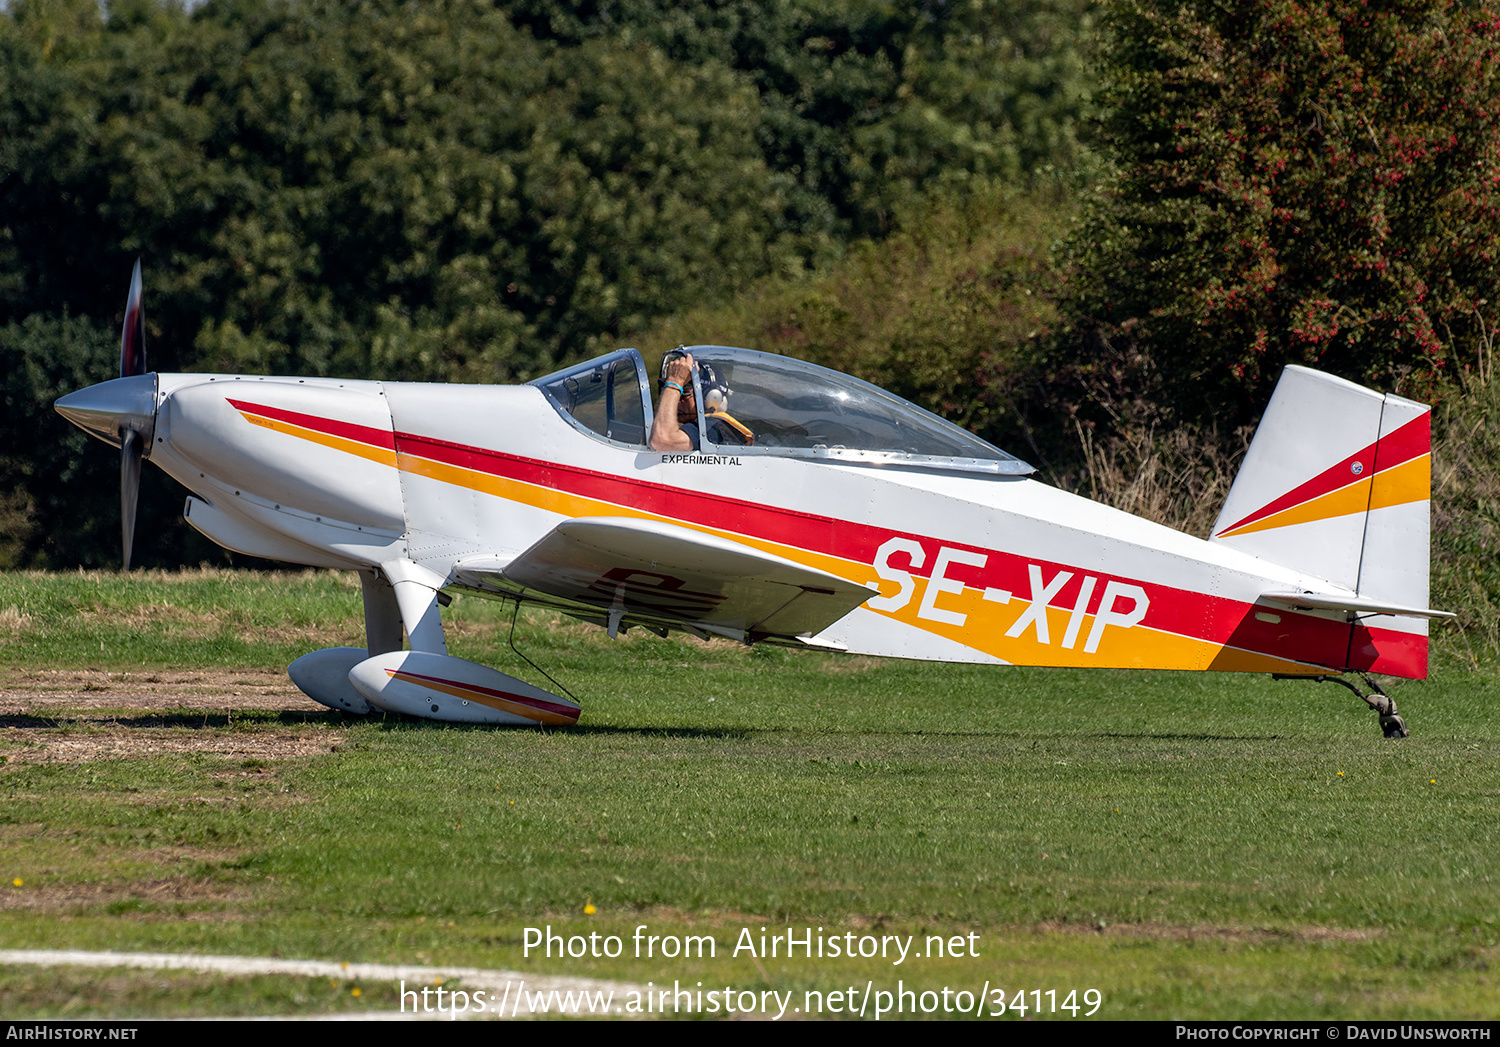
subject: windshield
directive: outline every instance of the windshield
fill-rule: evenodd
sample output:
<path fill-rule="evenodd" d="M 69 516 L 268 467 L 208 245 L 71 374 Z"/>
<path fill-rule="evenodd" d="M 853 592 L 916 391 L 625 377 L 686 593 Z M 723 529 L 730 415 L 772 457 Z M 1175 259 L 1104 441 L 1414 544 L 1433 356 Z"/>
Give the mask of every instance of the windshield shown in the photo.
<path fill-rule="evenodd" d="M 695 361 L 709 364 L 723 388 L 723 411 L 754 435 L 752 446 L 772 452 L 821 452 L 820 456 L 847 459 L 902 461 L 956 460 L 999 473 L 1031 473 L 1031 467 L 957 426 L 871 384 L 837 372 L 786 357 L 722 346 L 690 346 Z M 725 431 L 713 424 L 709 414 L 708 436 Z M 705 388 L 706 404 L 716 398 Z"/>
<path fill-rule="evenodd" d="M 622 349 L 602 357 L 541 378 L 531 383 L 541 388 L 558 409 L 576 425 L 612 441 L 633 445 L 644 445 L 649 424 L 649 396 L 644 363 L 636 349 Z"/>
<path fill-rule="evenodd" d="M 1029 475 L 1034 468 L 953 424 L 863 380 L 791 358 L 732 347 L 700 345 L 687 347 L 698 366 L 694 379 L 698 394 L 703 452 L 814 458 L 857 464 L 932 468 L 1004 475 Z M 610 441 L 643 449 L 652 420 L 651 391 L 644 362 L 635 349 L 624 349 L 533 381 L 575 426 Z"/>

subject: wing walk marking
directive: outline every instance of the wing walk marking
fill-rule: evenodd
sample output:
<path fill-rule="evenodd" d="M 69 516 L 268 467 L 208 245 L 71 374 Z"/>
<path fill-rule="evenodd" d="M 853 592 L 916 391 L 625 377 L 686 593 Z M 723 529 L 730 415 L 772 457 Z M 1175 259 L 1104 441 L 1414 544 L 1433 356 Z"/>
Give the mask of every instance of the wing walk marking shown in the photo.
<path fill-rule="evenodd" d="M 1421 456 L 1429 455 L 1431 445 L 1430 412 L 1424 411 L 1421 415 L 1229 526 L 1215 536 L 1224 537 L 1259 529 L 1249 526 L 1264 519 L 1355 485 L 1367 485 L 1374 476 L 1381 476 Z M 1419 500 L 1423 495 L 1412 495 L 1412 487 L 1404 484 L 1399 492 L 1393 492 L 1402 502 Z M 1321 519 L 1363 510 L 1364 504 L 1357 509 L 1338 509 L 1308 519 Z M 1380 455 L 1380 473 L 1375 473 L 1377 448 Z M 1345 502 L 1329 502 L 1325 508 L 1335 509 Z M 1286 523 L 1305 521 L 1288 519 Z M 1385 504 L 1401 504 L 1394 501 Z"/>
<path fill-rule="evenodd" d="M 436 677 L 395 669 L 385 669 L 387 675 L 394 679 L 423 686 L 452 696 L 472 700 L 484 705 L 550 724 L 572 724 L 577 721 L 578 711 L 566 706 L 474 684 L 461 684 Z"/>
<path fill-rule="evenodd" d="M 619 515 L 689 526 L 804 562 L 853 580 L 864 582 L 879 546 L 894 537 L 891 530 L 632 479 L 406 433 L 393 433 L 252 404 L 235 404 L 246 411 L 287 420 L 305 431 L 290 433 L 331 447 L 330 436 L 397 449 L 395 466 L 446 483 L 491 494 L 566 516 Z M 1149 618 L 1141 627 L 1223 648 L 1250 603 L 1152 582 Z M 1027 557 L 955 544 L 947 547 L 993 557 L 986 571 L 992 581 L 997 566 L 1017 574 Z M 1397 454 L 1423 446 L 1414 427 L 1429 421 L 1426 413 L 1386 437 Z M 921 546 L 944 547 L 939 540 L 894 532 L 894 536 Z M 731 530 L 708 522 L 727 519 L 759 533 Z M 1014 592 L 1018 576 L 1007 589 L 974 585 L 976 592 Z M 1101 573 L 1096 576 L 1107 584 L 1132 580 Z M 1062 564 L 1042 562 L 1048 571 L 1077 571 Z M 933 623 L 913 621 L 918 628 L 933 629 Z M 1410 634 L 1392 630 L 1377 630 L 1404 638 Z M 972 646 L 974 638 L 966 635 L 959 641 Z M 1342 632 L 1346 624 L 1327 622 Z"/>

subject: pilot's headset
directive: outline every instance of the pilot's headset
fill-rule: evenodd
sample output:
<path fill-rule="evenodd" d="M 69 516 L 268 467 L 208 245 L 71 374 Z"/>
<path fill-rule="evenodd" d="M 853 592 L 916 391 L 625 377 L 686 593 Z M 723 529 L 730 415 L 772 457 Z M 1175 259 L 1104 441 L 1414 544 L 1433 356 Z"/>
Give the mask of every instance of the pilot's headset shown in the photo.
<path fill-rule="evenodd" d="M 731 391 L 727 383 L 712 364 L 705 361 L 696 361 L 695 368 L 703 400 L 704 413 L 717 413 L 726 411 Z M 659 373 L 659 386 L 666 384 L 670 365 L 672 361 L 689 355 L 684 345 L 664 354 Z"/>
<path fill-rule="evenodd" d="M 727 406 L 731 391 L 727 383 L 711 363 L 704 361 L 697 363 L 699 383 L 702 391 L 704 412 L 708 414 L 727 412 Z"/>

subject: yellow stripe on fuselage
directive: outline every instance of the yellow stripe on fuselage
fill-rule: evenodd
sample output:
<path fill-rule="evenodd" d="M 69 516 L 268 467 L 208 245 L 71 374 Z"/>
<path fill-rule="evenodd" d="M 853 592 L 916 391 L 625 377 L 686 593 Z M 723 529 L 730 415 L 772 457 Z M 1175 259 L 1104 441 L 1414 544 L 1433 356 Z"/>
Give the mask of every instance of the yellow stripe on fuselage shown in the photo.
<path fill-rule="evenodd" d="M 289 423 L 241 411 L 242 417 L 252 424 L 299 438 L 333 449 L 393 467 L 397 467 L 397 455 L 393 450 L 372 445 Z"/>
<path fill-rule="evenodd" d="M 1089 636 L 1095 615 L 1084 614 L 1076 645 L 1066 650 L 1056 641 L 1042 645 L 1028 634 L 1012 638 L 1004 633 L 1030 603 L 1019 595 L 1006 607 L 982 600 L 982 590 L 968 588 L 942 597 L 944 609 L 966 613 L 966 626 L 954 627 L 918 616 L 920 597 L 890 616 L 926 632 L 937 634 L 1015 665 L 1112 665 L 1188 669 L 1220 668 L 1264 672 L 1308 672 L 1308 665 L 1139 625 L 1130 630 L 1106 630 L 1096 651 L 1085 652 L 1083 637 Z M 245 414 L 252 423 L 459 488 L 471 490 L 566 517 L 619 516 L 667 523 L 726 538 L 891 594 L 893 583 L 871 578 L 870 565 L 740 533 L 710 527 L 552 488 L 402 452 L 395 452 L 288 423 Z M 1310 506 L 1359 490 L 1366 500 L 1345 512 L 1363 511 L 1367 504 L 1398 504 L 1426 496 L 1426 456 L 1375 476 L 1375 502 L 1369 500 L 1370 479 L 1310 502 Z M 1045 612 L 1053 638 L 1065 633 L 1071 610 L 1051 606 Z M 1307 507 L 1299 506 L 1240 530 L 1244 531 L 1299 522 L 1284 518 Z M 494 700 L 457 688 L 446 692 L 501 709 Z M 546 717 L 533 708 L 503 706 L 507 710 L 536 720 Z"/>
<path fill-rule="evenodd" d="M 570 518 L 597 516 L 620 516 L 684 526 L 759 549 L 798 563 L 818 568 L 856 583 L 878 586 L 878 582 L 868 579 L 871 572 L 869 565 L 774 542 L 739 533 L 705 526 L 559 490 L 425 458 L 402 452 L 397 457 L 403 471 L 508 500 Z"/>

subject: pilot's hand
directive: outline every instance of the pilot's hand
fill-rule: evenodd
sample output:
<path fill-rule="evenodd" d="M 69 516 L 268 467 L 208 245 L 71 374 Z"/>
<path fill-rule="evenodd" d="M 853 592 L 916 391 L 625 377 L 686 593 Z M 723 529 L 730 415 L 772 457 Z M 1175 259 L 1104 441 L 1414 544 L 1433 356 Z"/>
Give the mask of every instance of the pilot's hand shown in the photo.
<path fill-rule="evenodd" d="M 669 361 L 667 373 L 667 380 L 680 384 L 685 389 L 690 389 L 693 371 L 693 359 L 690 354 L 684 354 Z"/>

